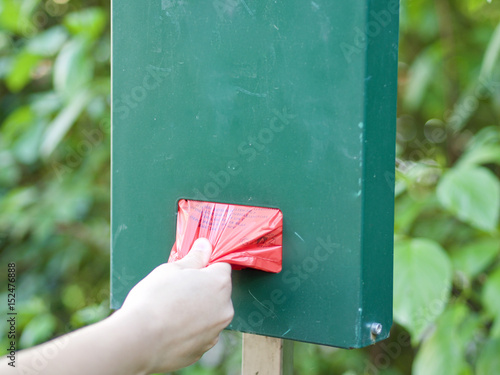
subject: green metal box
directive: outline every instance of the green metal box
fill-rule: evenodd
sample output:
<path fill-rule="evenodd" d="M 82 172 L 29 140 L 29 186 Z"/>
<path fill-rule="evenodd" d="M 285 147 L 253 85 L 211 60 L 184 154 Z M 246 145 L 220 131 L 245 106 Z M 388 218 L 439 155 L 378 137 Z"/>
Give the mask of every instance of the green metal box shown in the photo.
<path fill-rule="evenodd" d="M 182 0 L 113 1 L 112 246 L 112 308 L 119 308 L 130 289 L 157 265 L 166 261 L 175 238 L 177 203 L 180 198 L 278 208 L 283 211 L 283 271 L 277 275 L 253 270 L 233 271 L 233 301 L 236 315 L 229 329 L 340 347 L 362 347 L 387 337 L 392 323 L 393 193 L 398 25 L 398 0 L 342 0 L 226 0 L 204 1 Z"/>

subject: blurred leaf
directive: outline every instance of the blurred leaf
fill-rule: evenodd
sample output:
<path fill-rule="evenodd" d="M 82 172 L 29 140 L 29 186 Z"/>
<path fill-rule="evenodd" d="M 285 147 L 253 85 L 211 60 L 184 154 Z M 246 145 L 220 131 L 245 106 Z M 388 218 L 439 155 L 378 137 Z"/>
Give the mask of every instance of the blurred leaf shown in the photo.
<path fill-rule="evenodd" d="M 60 109 L 63 103 L 59 95 L 52 91 L 48 91 L 38 94 L 34 94 L 31 96 L 32 100 L 30 107 L 33 112 L 40 117 L 44 117 L 52 115 Z"/>
<path fill-rule="evenodd" d="M 39 155 L 39 149 L 44 129 L 44 123 L 41 121 L 36 121 L 20 138 L 16 143 L 16 144 L 13 148 L 13 153 L 16 157 L 16 159 L 25 164 L 32 164 L 38 159 Z"/>
<path fill-rule="evenodd" d="M 475 148 L 462 156 L 459 163 L 460 167 L 467 167 L 484 164 L 493 163 L 500 164 L 500 145 L 484 145 L 481 147 Z"/>
<path fill-rule="evenodd" d="M 48 157 L 57 146 L 76 120 L 87 104 L 91 97 L 89 90 L 84 90 L 75 95 L 72 100 L 57 116 L 48 127 L 44 135 L 44 139 L 40 148 L 40 154 L 44 157 Z"/>
<path fill-rule="evenodd" d="M 76 38 L 65 44 L 55 61 L 53 72 L 54 70 L 53 80 L 56 91 L 64 95 L 64 97 L 69 98 L 77 93 L 83 87 L 89 83 L 92 77 L 93 71 L 93 62 L 88 53 L 89 49 L 89 42 L 82 38 Z"/>
<path fill-rule="evenodd" d="M 480 77 L 490 77 L 493 73 L 494 68 L 497 67 L 498 69 L 498 65 L 497 61 L 500 55 L 500 23 L 499 23 L 493 33 L 484 55 L 480 73 Z"/>
<path fill-rule="evenodd" d="M 434 4 L 426 1 L 407 1 L 403 0 L 401 3 L 401 21 L 400 26 L 401 30 L 407 31 L 411 35 L 418 36 L 420 39 L 433 41 L 438 33 L 439 29 L 436 11 Z M 401 48 L 407 44 L 402 43 Z"/>
<path fill-rule="evenodd" d="M 500 339 L 497 338 L 493 340 L 489 340 L 486 344 L 482 349 L 477 363 L 477 375 L 489 375 L 496 374 L 500 368 Z"/>
<path fill-rule="evenodd" d="M 32 217 L 27 214 L 28 208 L 37 201 L 38 196 L 36 188 L 32 186 L 28 187 L 18 187 L 11 190 L 1 198 L 0 203 L 0 231 L 8 232 L 11 237 L 17 239 L 21 238 L 29 232 L 32 224 Z"/>
<path fill-rule="evenodd" d="M 485 4 L 487 0 L 466 0 L 465 2 L 467 6 L 470 11 L 474 11 L 481 7 Z"/>
<path fill-rule="evenodd" d="M 482 296 L 482 301 L 488 313 L 500 320 L 500 266 L 495 271 L 489 275 L 484 286 Z"/>
<path fill-rule="evenodd" d="M 486 145 L 496 144 L 500 144 L 500 128 L 497 126 L 488 126 L 479 130 L 473 137 L 470 142 L 467 146 L 467 151 L 473 150 L 473 149 L 482 147 Z"/>
<path fill-rule="evenodd" d="M 459 160 L 458 165 L 460 167 L 464 167 L 492 163 L 500 164 L 500 129 L 495 126 L 491 126 L 482 129 L 476 134 L 474 136 L 468 145 L 466 150 Z"/>
<path fill-rule="evenodd" d="M 426 206 L 426 202 L 421 200 L 416 200 L 408 195 L 404 195 L 399 197 L 395 206 L 395 231 L 399 233 L 408 233 L 415 220 L 422 211 Z"/>
<path fill-rule="evenodd" d="M 3 198 L 0 202 L 0 217 L 7 216 L 16 212 L 22 210 L 37 200 L 37 192 L 36 187 L 30 186 L 28 187 L 19 187 L 15 189 L 9 191 Z"/>
<path fill-rule="evenodd" d="M 62 302 L 65 306 L 71 310 L 75 310 L 80 309 L 85 306 L 85 297 L 83 292 L 81 288 L 76 284 L 72 284 L 67 286 L 64 288 L 61 296 Z"/>
<path fill-rule="evenodd" d="M 24 133 L 28 130 L 31 124 L 34 120 L 35 116 L 33 112 L 29 106 L 20 106 L 9 115 L 5 120 L 2 125 L 2 134 L 7 147 L 12 147 L 17 139 Z"/>
<path fill-rule="evenodd" d="M 479 229 L 487 231 L 495 231 L 498 222 L 500 203 L 500 183 L 496 176 L 487 169 L 480 167 L 473 167 L 469 168 L 454 168 L 446 172 L 439 182 L 437 189 L 437 195 L 441 204 L 458 218 L 470 224 Z"/>
<path fill-rule="evenodd" d="M 49 310 L 48 301 L 41 296 L 37 295 L 31 295 L 30 298 L 26 298 L 26 294 L 23 294 L 19 299 L 17 304 L 18 314 L 19 319 L 18 320 L 19 327 L 24 329 L 25 326 L 31 322 L 33 318 L 39 315 L 47 314 Z M 26 276 L 29 276 L 21 279 L 21 285 L 18 285 L 18 287 L 22 287 L 23 292 L 30 294 L 34 291 L 29 288 L 35 285 L 32 283 L 41 280 L 40 276 L 34 272 L 30 274 Z M 25 283 L 31 283 L 29 286 L 25 288 Z"/>
<path fill-rule="evenodd" d="M 0 52 L 8 52 L 8 49 L 13 47 L 11 45 L 12 41 L 8 33 L 4 32 L 3 33 L 0 29 Z"/>
<path fill-rule="evenodd" d="M 63 26 L 55 26 L 37 35 L 29 40 L 26 47 L 27 52 L 36 55 L 49 57 L 55 55 L 61 48 L 67 38 L 67 33 Z"/>
<path fill-rule="evenodd" d="M 415 110 L 420 107 L 427 90 L 428 85 L 431 83 L 435 76 L 434 73 L 437 66 L 437 62 L 438 60 L 435 48 L 430 48 L 419 55 L 412 64 L 409 73 L 409 80 L 404 96 L 404 103 L 407 108 Z"/>
<path fill-rule="evenodd" d="M 423 342 L 413 364 L 413 369 L 412 374 L 417 375 L 445 375 L 472 374 L 471 368 L 465 360 L 464 356 L 466 347 L 479 323 L 470 313 L 464 305 L 456 305 L 449 308 L 438 320 L 436 329 L 428 339 Z"/>
<path fill-rule="evenodd" d="M 213 375 L 217 374 L 217 372 L 209 368 L 204 368 L 197 363 L 190 366 L 187 368 L 183 369 L 182 373 L 185 375 Z"/>
<path fill-rule="evenodd" d="M 91 186 L 92 180 L 87 176 L 76 173 L 69 179 L 61 181 L 55 180 L 51 180 L 44 193 L 43 198 L 43 202 L 40 207 L 41 213 L 45 212 L 49 212 L 53 215 L 53 220 L 60 223 L 68 223 L 77 222 L 83 218 L 87 214 L 92 202 L 92 195 L 93 191 Z"/>
<path fill-rule="evenodd" d="M 396 240 L 394 254 L 394 316 L 396 321 L 407 328 L 412 335 L 412 340 L 418 342 L 426 329 L 442 312 L 448 300 L 452 277 L 452 267 L 447 255 L 439 244 L 427 239 Z"/>
<path fill-rule="evenodd" d="M 38 2 L 37 0 L 1 0 L 0 5 L 0 27 L 17 33 L 23 35 L 24 35 L 35 29 L 31 21 L 31 15 Z"/>
<path fill-rule="evenodd" d="M 33 346 L 44 342 L 50 338 L 56 329 L 57 321 L 55 317 L 49 313 L 44 313 L 46 314 L 39 315 L 35 317 L 25 326 L 19 341 L 20 345 L 25 348 Z"/>
<path fill-rule="evenodd" d="M 413 227 L 412 236 L 417 237 L 424 237 L 432 240 L 438 243 L 445 243 L 450 236 L 455 236 L 458 241 L 460 236 L 469 238 L 471 230 L 467 231 L 468 228 L 460 228 L 460 224 L 450 219 L 449 215 L 441 214 L 434 211 L 428 211 L 426 214 L 421 216 L 420 220 L 416 221 Z M 456 234 L 461 229 L 460 235 Z"/>
<path fill-rule="evenodd" d="M 101 8 L 93 7 L 94 8 L 89 8 L 76 12 L 67 15 L 64 20 L 64 24 L 71 33 L 77 35 L 82 34 L 92 39 L 97 38 L 102 32 L 107 22 L 107 15 Z"/>
<path fill-rule="evenodd" d="M 19 180 L 21 175 L 21 171 L 19 169 L 16 165 L 14 159 L 9 151 L 5 150 L 6 151 L 0 151 L 0 183 L 0 187 L 13 187 Z M 0 150 L 2 149 L 1 143 L 0 145 Z"/>
<path fill-rule="evenodd" d="M 493 322 L 492 329 L 491 327 L 490 333 L 490 337 L 493 338 L 500 338 L 500 319 L 498 316 Z"/>
<path fill-rule="evenodd" d="M 6 83 L 9 89 L 14 92 L 18 92 L 26 86 L 31 79 L 31 72 L 41 59 L 41 57 L 37 55 L 27 52 L 20 52 L 15 58 L 12 64 L 12 68 L 6 78 Z"/>
<path fill-rule="evenodd" d="M 461 246 L 451 253 L 451 258 L 455 269 L 462 272 L 471 279 L 475 278 L 482 271 L 491 264 L 500 251 L 500 242 L 498 238 L 482 238 L 471 243 Z"/>
<path fill-rule="evenodd" d="M 109 312 L 108 304 L 102 304 L 98 305 L 94 305 L 88 306 L 78 311 L 72 315 L 71 320 L 72 325 L 76 327 L 80 327 L 86 325 L 92 324 L 102 320 L 108 316 L 110 311 Z"/>

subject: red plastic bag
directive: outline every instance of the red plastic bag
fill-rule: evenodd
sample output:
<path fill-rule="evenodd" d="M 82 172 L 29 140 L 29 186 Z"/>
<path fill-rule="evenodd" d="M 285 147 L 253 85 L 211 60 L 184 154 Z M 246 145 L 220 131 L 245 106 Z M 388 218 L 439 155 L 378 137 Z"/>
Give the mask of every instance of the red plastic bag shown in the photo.
<path fill-rule="evenodd" d="M 230 263 L 234 269 L 252 268 L 275 273 L 280 272 L 282 268 L 282 212 L 278 209 L 188 200 L 179 200 L 178 207 L 176 241 L 173 247 L 168 261 L 172 262 L 183 258 L 189 251 L 196 238 L 206 237 L 214 247 L 209 264 L 220 262 Z"/>

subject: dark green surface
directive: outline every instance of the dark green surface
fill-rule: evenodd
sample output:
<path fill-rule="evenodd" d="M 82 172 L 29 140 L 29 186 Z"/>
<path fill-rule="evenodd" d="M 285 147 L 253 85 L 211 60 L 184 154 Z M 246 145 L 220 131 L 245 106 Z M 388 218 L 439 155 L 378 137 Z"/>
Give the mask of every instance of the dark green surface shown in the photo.
<path fill-rule="evenodd" d="M 280 208 L 284 216 L 284 269 L 279 275 L 247 270 L 233 272 L 235 317 L 230 329 L 343 347 L 359 347 L 373 343 L 369 327 L 372 322 L 382 323 L 384 332 L 375 339 L 386 338 L 392 322 L 393 186 L 397 51 L 397 18 L 393 1 L 232 1 L 200 2 L 155 0 L 142 2 L 115 1 L 113 5 L 113 96 L 112 307 L 119 308 L 130 288 L 156 266 L 166 260 L 175 238 L 176 204 L 179 197 Z"/>

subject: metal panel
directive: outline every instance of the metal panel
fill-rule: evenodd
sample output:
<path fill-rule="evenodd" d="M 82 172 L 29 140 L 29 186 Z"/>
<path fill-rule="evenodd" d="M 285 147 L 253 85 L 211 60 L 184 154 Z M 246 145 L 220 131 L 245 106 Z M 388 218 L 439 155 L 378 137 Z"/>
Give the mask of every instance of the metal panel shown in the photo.
<path fill-rule="evenodd" d="M 180 198 L 280 208 L 284 214 L 283 271 L 277 275 L 251 270 L 233 271 L 235 317 L 229 329 L 342 347 L 361 347 L 387 337 L 392 321 L 393 174 L 394 162 L 398 11 L 398 1 L 365 0 L 345 1 L 336 0 L 306 1 L 221 0 L 202 2 L 186 0 L 113 1 L 113 73 L 112 308 L 119 308 L 130 288 L 159 263 L 165 262 L 174 241 L 177 205 Z M 371 323 L 382 324 L 380 335 L 372 335 Z"/>

